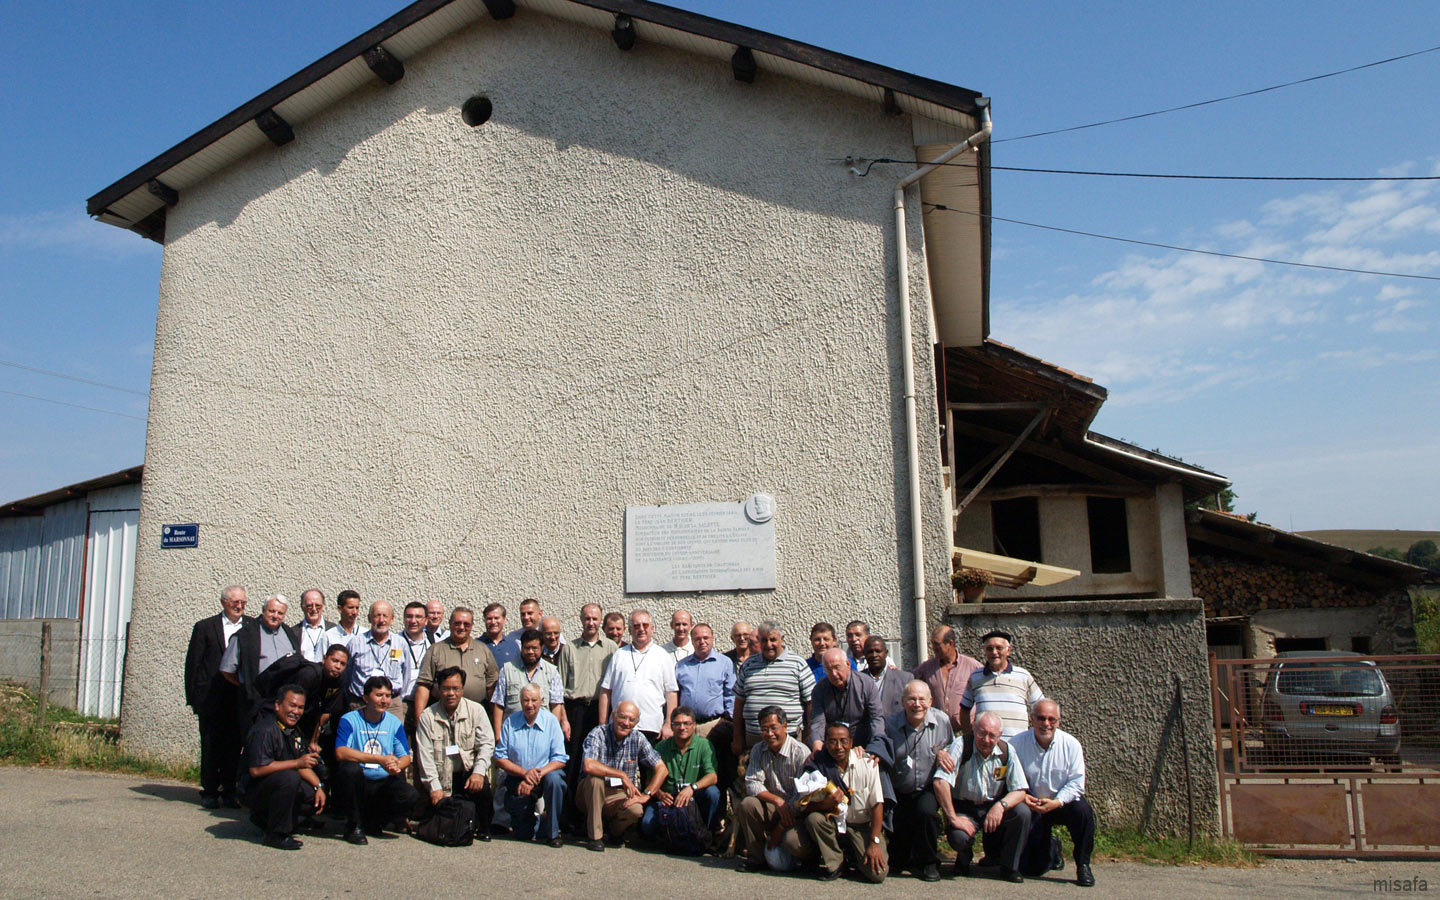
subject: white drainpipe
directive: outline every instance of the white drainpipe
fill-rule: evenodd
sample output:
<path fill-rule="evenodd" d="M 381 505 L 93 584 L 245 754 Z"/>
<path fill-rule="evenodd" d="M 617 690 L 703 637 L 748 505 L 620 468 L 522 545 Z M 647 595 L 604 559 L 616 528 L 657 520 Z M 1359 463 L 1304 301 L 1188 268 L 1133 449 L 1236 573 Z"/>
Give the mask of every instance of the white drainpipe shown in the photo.
<path fill-rule="evenodd" d="M 967 150 L 973 150 L 990 137 L 993 129 L 989 111 L 989 102 L 987 98 L 980 101 L 981 128 L 964 141 L 902 179 L 895 188 L 893 205 L 895 214 L 899 295 L 910 502 L 910 532 L 912 552 L 913 580 L 915 586 L 914 607 L 917 630 L 918 658 L 922 661 L 928 657 L 929 648 L 926 630 L 928 617 L 925 593 L 925 577 L 922 532 L 921 486 L 919 470 L 919 445 L 916 406 L 907 233 L 905 209 L 905 189 L 938 167 Z"/>

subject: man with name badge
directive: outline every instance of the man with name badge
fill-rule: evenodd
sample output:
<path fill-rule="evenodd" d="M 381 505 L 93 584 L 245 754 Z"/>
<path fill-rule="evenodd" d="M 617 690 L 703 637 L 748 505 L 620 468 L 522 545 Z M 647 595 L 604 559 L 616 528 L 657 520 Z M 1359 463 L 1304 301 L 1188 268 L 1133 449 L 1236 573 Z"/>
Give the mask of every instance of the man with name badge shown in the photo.
<path fill-rule="evenodd" d="M 326 635 L 327 631 L 334 627 L 335 623 L 323 618 L 325 599 L 322 591 L 312 588 L 303 592 L 299 598 L 303 620 L 291 628 L 292 632 L 297 638 L 301 654 L 308 662 L 320 662 L 330 645 Z"/>
<path fill-rule="evenodd" d="M 408 814 L 419 798 L 415 788 L 406 781 L 405 772 L 412 762 L 411 750 L 401 720 L 387 711 L 392 705 L 393 687 L 390 679 L 382 674 L 367 679 L 363 686 L 363 706 L 344 714 L 337 729 L 336 754 L 339 766 L 335 784 L 338 801 L 349 810 L 344 837 L 350 844 L 368 844 L 367 835 L 381 836 L 386 823 Z"/>
<path fill-rule="evenodd" d="M 495 741 L 489 717 L 482 705 L 464 697 L 464 688 L 467 678 L 465 671 L 458 667 L 449 667 L 436 673 L 435 679 L 440 699 L 420 713 L 417 725 L 416 755 L 422 789 L 427 793 L 432 808 L 449 795 L 474 802 L 476 813 L 473 826 L 473 836 L 480 841 L 490 841 L 493 795 L 488 778 L 493 756 Z"/>

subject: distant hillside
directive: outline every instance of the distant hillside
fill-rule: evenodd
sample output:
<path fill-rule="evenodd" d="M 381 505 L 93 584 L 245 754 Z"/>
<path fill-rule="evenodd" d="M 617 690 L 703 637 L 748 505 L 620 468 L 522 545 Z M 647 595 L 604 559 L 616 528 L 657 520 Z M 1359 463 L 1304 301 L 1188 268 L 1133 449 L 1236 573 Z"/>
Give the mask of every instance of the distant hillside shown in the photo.
<path fill-rule="evenodd" d="M 1389 547 L 1403 552 L 1417 541 L 1428 539 L 1440 544 L 1440 532 L 1433 531 L 1385 530 L 1318 530 L 1314 531 L 1297 532 L 1302 535 L 1355 550 L 1366 551 L 1378 547 Z"/>

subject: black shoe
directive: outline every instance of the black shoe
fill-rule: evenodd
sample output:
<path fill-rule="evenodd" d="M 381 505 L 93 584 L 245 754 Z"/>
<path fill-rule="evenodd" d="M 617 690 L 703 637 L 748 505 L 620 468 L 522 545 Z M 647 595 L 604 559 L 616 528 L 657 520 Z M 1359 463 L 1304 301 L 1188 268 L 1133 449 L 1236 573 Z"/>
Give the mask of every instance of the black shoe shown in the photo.
<path fill-rule="evenodd" d="M 1091 867 L 1088 863 L 1078 863 L 1076 866 L 1076 885 L 1084 887 L 1094 887 L 1095 881 Z"/>
<path fill-rule="evenodd" d="M 488 829 L 474 832 L 474 839 L 483 842 L 491 842 L 492 836 Z"/>
<path fill-rule="evenodd" d="M 302 842 L 289 835 L 282 835 L 268 834 L 261 840 L 265 846 L 283 850 L 298 850 L 303 846 Z"/>
<path fill-rule="evenodd" d="M 344 834 L 344 840 L 355 845 L 368 845 L 368 839 L 364 831 L 358 827 L 349 827 Z"/>
<path fill-rule="evenodd" d="M 603 852 L 605 849 L 605 845 L 603 841 L 599 840 L 587 840 L 583 845 L 587 850 L 597 852 Z"/>
<path fill-rule="evenodd" d="M 993 857 L 987 854 L 986 854 L 975 864 L 981 867 L 992 867 L 998 865 L 998 861 Z"/>
<path fill-rule="evenodd" d="M 954 863 L 954 875 L 961 877 L 968 877 L 971 873 L 972 857 L 969 852 L 959 852 Z"/>
<path fill-rule="evenodd" d="M 737 870 L 741 872 L 752 873 L 765 871 L 768 867 L 763 859 L 747 859 L 738 866 Z"/>
<path fill-rule="evenodd" d="M 228 795 L 222 795 L 221 802 L 226 808 L 235 809 L 241 809 L 241 804 L 237 798 L 232 794 Z"/>
<path fill-rule="evenodd" d="M 817 881 L 827 882 L 837 880 L 841 874 L 838 868 L 832 871 L 821 868 L 816 873 L 815 877 Z"/>
<path fill-rule="evenodd" d="M 941 879 L 937 864 L 928 864 L 918 873 L 917 877 L 924 882 L 937 882 Z"/>
<path fill-rule="evenodd" d="M 202 796 L 200 802 L 201 808 L 208 810 L 214 810 L 220 808 L 221 803 L 218 797 L 212 796 Z"/>
<path fill-rule="evenodd" d="M 1001 871 L 1001 879 L 1007 882 L 1014 883 L 1024 883 L 1024 876 L 1019 871 L 1006 869 Z"/>
<path fill-rule="evenodd" d="M 563 845 L 563 840 L 558 836 L 552 838 L 547 842 L 549 847 L 554 848 L 561 848 Z"/>
<path fill-rule="evenodd" d="M 1062 871 L 1065 867 L 1065 860 L 1063 855 L 1061 842 L 1058 836 L 1052 836 L 1051 841 L 1051 862 L 1049 867 L 1051 871 Z"/>

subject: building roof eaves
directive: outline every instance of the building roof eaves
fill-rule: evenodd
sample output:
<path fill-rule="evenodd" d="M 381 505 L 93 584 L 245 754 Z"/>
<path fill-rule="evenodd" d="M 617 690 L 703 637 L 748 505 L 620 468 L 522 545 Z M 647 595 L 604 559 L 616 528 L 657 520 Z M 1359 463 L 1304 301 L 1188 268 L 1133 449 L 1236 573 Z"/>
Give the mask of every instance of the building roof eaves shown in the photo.
<path fill-rule="evenodd" d="M 977 112 L 977 92 L 760 31 L 647 0 L 563 0 L 570 4 L 627 16 L 666 28 L 706 37 L 823 70 L 905 96 L 917 101 L 970 114 Z M 178 164 L 255 120 L 256 116 L 330 76 L 373 47 L 459 0 L 419 0 L 225 115 L 87 199 L 87 212 L 94 217 L 106 213 L 111 205 L 150 184 Z"/>
<path fill-rule="evenodd" d="M 0 504 L 0 518 L 40 515 L 46 507 L 82 496 L 96 490 L 141 481 L 144 465 L 132 467 L 106 475 L 73 484 L 12 502 Z"/>

